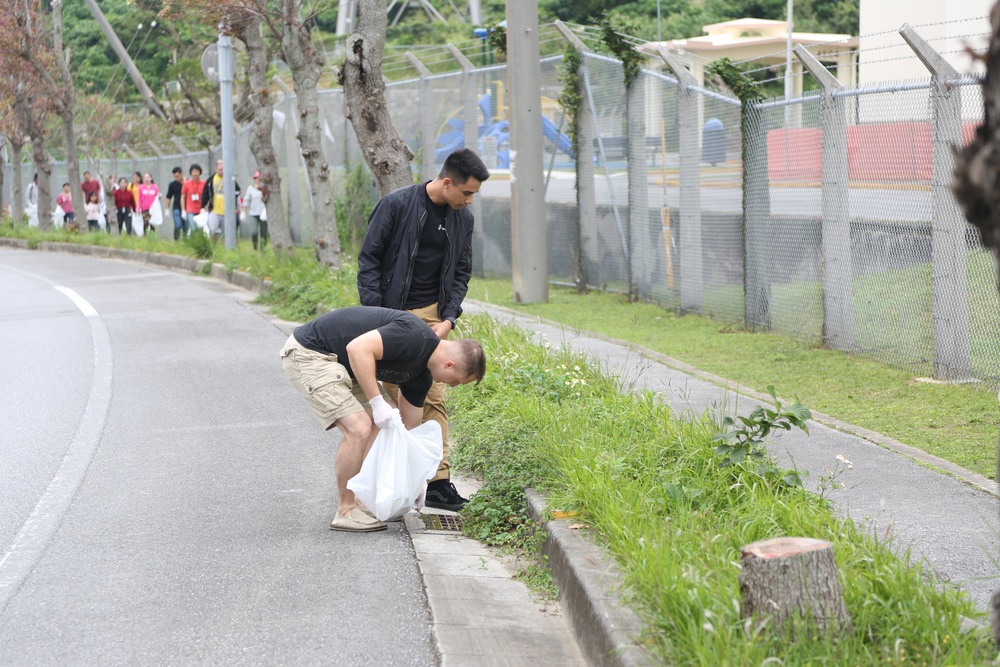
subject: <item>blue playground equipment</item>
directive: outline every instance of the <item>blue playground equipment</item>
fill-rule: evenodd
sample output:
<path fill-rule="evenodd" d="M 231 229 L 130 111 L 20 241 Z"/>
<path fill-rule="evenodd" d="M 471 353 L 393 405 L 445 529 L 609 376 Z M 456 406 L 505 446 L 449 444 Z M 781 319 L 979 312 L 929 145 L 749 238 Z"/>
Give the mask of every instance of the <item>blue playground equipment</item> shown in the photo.
<path fill-rule="evenodd" d="M 504 120 L 492 122 L 492 95 L 488 92 L 479 99 L 478 106 L 485 121 L 478 124 L 478 151 L 482 154 L 483 140 L 489 137 L 494 138 L 497 146 L 497 163 L 499 168 L 509 168 L 510 157 L 509 144 L 509 121 Z M 438 137 L 435 150 L 435 160 L 439 163 L 443 162 L 449 154 L 458 149 L 465 147 L 464 120 L 452 117 L 447 120 L 446 127 Z M 573 157 L 572 143 L 569 137 L 558 130 L 557 126 L 547 117 L 542 116 L 542 131 L 544 137 L 555 144 L 559 150 Z"/>

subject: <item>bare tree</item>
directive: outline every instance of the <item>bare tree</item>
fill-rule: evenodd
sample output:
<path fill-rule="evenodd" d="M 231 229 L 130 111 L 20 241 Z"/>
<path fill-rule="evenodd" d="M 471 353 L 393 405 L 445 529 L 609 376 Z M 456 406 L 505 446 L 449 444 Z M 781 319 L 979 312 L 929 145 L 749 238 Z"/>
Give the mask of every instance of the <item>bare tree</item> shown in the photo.
<path fill-rule="evenodd" d="M 267 70 L 270 60 L 270 54 L 262 34 L 262 20 L 260 11 L 247 11 L 245 20 L 235 23 L 235 36 L 247 46 L 247 77 L 249 97 L 253 111 L 254 127 L 250 134 L 250 147 L 261 173 L 261 188 L 267 211 L 268 227 L 272 245 L 276 252 L 294 253 L 294 247 L 281 198 L 282 188 L 276 154 L 272 140 L 273 124 L 273 103 L 267 84 Z"/>
<path fill-rule="evenodd" d="M 63 47 L 62 0 L 52 0 L 52 50 L 40 29 L 40 22 L 36 17 L 32 20 L 28 1 L 24 3 L 26 18 L 19 23 L 22 32 L 18 37 L 18 54 L 31 71 L 45 86 L 46 94 L 63 123 L 67 165 L 74 209 L 79 216 L 84 211 L 84 199 L 80 184 L 80 171 L 74 123 L 75 87 L 69 68 L 70 52 Z M 36 6 L 38 0 L 31 0 Z M 43 214 L 40 208 L 40 221 Z"/>
<path fill-rule="evenodd" d="M 315 245 L 317 260 L 335 268 L 341 268 L 341 247 L 336 223 L 333 184 L 331 180 L 329 166 L 322 151 L 322 137 L 317 89 L 319 77 L 323 73 L 326 63 L 325 57 L 315 44 L 308 24 L 303 15 L 302 0 L 281 0 L 281 57 L 291 70 L 299 120 L 298 140 L 312 190 L 312 205 L 315 223 Z"/>
<path fill-rule="evenodd" d="M 22 171 L 23 151 L 25 140 L 24 134 L 16 124 L 13 131 L 7 135 L 7 143 L 10 147 L 13 179 L 12 188 L 12 217 L 16 222 L 23 219 L 25 206 Z M 13 112 L 8 116 L 15 121 L 17 117 Z"/>
<path fill-rule="evenodd" d="M 51 194 L 51 181 L 52 165 L 46 150 L 45 142 L 44 119 L 48 109 L 44 99 L 38 99 L 31 86 L 22 82 L 17 86 L 14 107 L 20 125 L 31 141 L 32 145 L 32 154 L 35 170 L 38 176 L 38 213 L 39 227 L 46 231 L 51 225 L 51 214 L 53 206 Z"/>
<path fill-rule="evenodd" d="M 392 123 L 385 100 L 385 86 L 382 75 L 382 64 L 387 24 L 387 11 L 386 0 L 360 0 L 355 32 L 348 39 L 346 45 L 347 57 L 339 72 L 338 81 L 344 87 L 346 103 L 345 114 L 350 120 L 378 189 L 383 195 L 395 189 L 411 184 L 413 179 L 410 165 L 414 155 L 399 135 Z"/>

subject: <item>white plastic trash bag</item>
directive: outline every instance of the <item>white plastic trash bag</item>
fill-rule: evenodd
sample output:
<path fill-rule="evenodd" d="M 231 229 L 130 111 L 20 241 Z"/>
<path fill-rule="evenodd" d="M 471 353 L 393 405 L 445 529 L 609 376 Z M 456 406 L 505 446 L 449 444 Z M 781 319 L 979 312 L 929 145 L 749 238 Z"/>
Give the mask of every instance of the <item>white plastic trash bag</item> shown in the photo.
<path fill-rule="evenodd" d="M 28 218 L 28 223 L 29 227 L 39 227 L 38 210 L 37 205 L 30 205 L 26 207 L 24 212 L 26 217 Z"/>
<path fill-rule="evenodd" d="M 411 508 L 419 510 L 423 508 L 427 480 L 434 477 L 443 454 L 442 437 L 440 425 L 432 420 L 409 431 L 405 429 L 400 419 L 396 415 L 394 427 L 380 431 L 364 461 L 359 473 L 348 481 L 347 486 L 368 509 L 381 521 L 388 521 L 406 514 Z"/>
<path fill-rule="evenodd" d="M 163 221 L 163 212 L 159 201 L 154 201 L 149 210 L 150 216 L 150 220 L 149 224 L 153 227 L 158 229 Z"/>
<path fill-rule="evenodd" d="M 132 221 L 132 230 L 134 234 L 140 237 L 144 235 L 144 226 L 143 219 L 141 213 L 137 212 L 133 212 L 131 215 Z"/>
<path fill-rule="evenodd" d="M 198 228 L 199 228 L 207 234 L 209 233 L 208 224 L 208 211 L 203 210 L 199 213 L 194 215 L 194 221 Z"/>

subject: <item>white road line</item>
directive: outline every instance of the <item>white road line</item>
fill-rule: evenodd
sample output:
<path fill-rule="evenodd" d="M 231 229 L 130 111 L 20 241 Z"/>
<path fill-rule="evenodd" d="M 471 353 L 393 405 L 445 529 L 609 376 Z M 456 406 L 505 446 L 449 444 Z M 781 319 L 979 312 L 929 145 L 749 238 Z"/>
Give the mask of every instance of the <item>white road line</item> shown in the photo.
<path fill-rule="evenodd" d="M 48 284 L 71 300 L 85 317 L 90 325 L 94 346 L 94 371 L 87 404 L 76 433 L 65 454 L 55 475 L 31 513 L 0 560 L 0 614 L 4 610 L 34 568 L 46 549 L 69 507 L 82 481 L 99 444 L 109 409 L 112 391 L 113 356 L 110 337 L 105 324 L 91 304 L 73 290 L 53 283 L 44 277 L 15 269 L 11 269 L 30 278 Z"/>
<path fill-rule="evenodd" d="M 96 309 L 72 289 L 62 286 L 54 286 L 54 289 L 68 297 L 77 307 L 85 317 L 98 317 Z"/>

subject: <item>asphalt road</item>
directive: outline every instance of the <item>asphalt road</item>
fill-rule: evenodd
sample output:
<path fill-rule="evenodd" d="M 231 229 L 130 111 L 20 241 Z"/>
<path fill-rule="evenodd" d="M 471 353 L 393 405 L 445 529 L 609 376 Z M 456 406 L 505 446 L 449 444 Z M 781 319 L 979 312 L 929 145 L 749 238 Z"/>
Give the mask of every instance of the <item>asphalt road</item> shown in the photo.
<path fill-rule="evenodd" d="M 334 456 L 339 438 L 323 431 L 282 374 L 277 355 L 289 331 L 245 303 L 243 293 L 211 281 L 125 263 L 0 248 L 0 544 L 0 665 L 242 664 L 435 665 L 425 594 L 409 539 L 398 522 L 381 534 L 355 535 L 331 532 L 327 527 L 335 509 Z"/>

